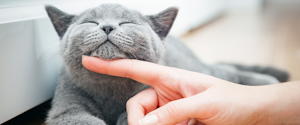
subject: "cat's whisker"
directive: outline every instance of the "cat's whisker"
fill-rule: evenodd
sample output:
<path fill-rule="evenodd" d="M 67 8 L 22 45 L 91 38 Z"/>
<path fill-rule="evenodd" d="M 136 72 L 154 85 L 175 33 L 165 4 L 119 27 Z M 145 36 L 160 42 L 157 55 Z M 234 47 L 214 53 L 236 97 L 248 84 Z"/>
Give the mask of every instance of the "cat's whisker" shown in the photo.
<path fill-rule="evenodd" d="M 92 0 L 89 0 L 89 5 L 90 3 L 91 8 L 94 8 L 95 7 L 91 5 L 96 5 L 94 1 Z M 97 16 L 97 14 L 95 10 L 93 9 L 92 10 L 94 14 L 95 15 L 91 17 L 95 18 L 93 17 Z M 90 2 L 92 1 L 92 3 Z M 94 2 L 94 3 L 93 4 L 93 2 Z"/>
<path fill-rule="evenodd" d="M 92 3 L 91 5 L 91 0 L 88 0 L 88 2 L 91 8 L 93 8 Z"/>
<path fill-rule="evenodd" d="M 43 46 L 56 45 L 56 46 L 59 45 L 57 46 L 61 45 L 58 43 L 54 43 L 58 41 L 48 41 L 50 42 L 45 42 L 41 43 L 41 46 Z"/>
<path fill-rule="evenodd" d="M 53 58 L 59 55 L 59 53 L 55 53 L 52 55 L 47 59 L 46 60 L 43 64 L 45 63 L 45 67 L 46 66 L 51 62 Z"/>
<path fill-rule="evenodd" d="M 96 11 L 92 8 L 94 8 L 91 3 L 91 0 L 88 0 L 90 7 L 90 11 L 93 12 L 94 15 L 93 15 L 89 13 L 87 14 L 91 17 L 89 18 L 95 19 L 95 18 L 97 15 Z"/>
<path fill-rule="evenodd" d="M 144 46 L 141 45 L 138 47 L 144 50 L 148 50 L 148 48 Z"/>
<path fill-rule="evenodd" d="M 89 18 L 93 19 L 97 19 L 95 18 L 97 15 L 97 14 L 95 10 L 91 8 L 92 9 L 88 9 L 93 13 L 87 13 L 88 16 L 89 14 Z M 93 15 L 92 16 L 92 14 L 93 14 Z"/>
<path fill-rule="evenodd" d="M 36 73 L 35 77 L 37 77 L 37 75 L 41 74 L 45 67 L 49 66 L 47 65 L 53 60 L 51 59 L 55 60 L 53 58 L 59 55 L 59 53 L 55 53 L 47 59 L 45 60 L 47 61 L 43 61 L 43 59 L 41 59 L 41 65 L 42 63 L 41 68 L 40 67 L 37 73 Z"/>
<path fill-rule="evenodd" d="M 51 44 L 57 44 L 54 42 L 60 43 L 60 41 L 56 39 L 50 39 L 48 40 L 40 43 L 44 45 L 42 46 L 47 46 Z M 58 45 L 59 45 L 59 44 L 58 43 Z"/>
<path fill-rule="evenodd" d="M 136 58 L 134 59 L 138 59 L 129 49 L 125 50 L 128 52 L 130 56 L 132 55 L 134 58 L 132 59 Z M 131 57 L 131 58 L 132 58 L 133 57 Z"/>
<path fill-rule="evenodd" d="M 179 67 L 179 65 L 170 59 L 169 59 L 164 56 L 162 56 L 162 59 L 164 59 L 171 63 L 176 67 Z"/>
<path fill-rule="evenodd" d="M 81 0 L 81 2 L 88 8 L 86 9 L 90 9 L 91 11 L 92 8 L 87 6 L 87 4 L 83 1 L 85 0 Z"/>
<path fill-rule="evenodd" d="M 47 49 L 42 51 L 40 54 L 43 55 L 47 52 L 49 51 L 60 47 L 60 45 L 55 45 L 55 46 L 48 48 Z"/>
<path fill-rule="evenodd" d="M 139 59 L 131 52 L 130 53 L 136 58 L 134 59 Z"/>
<path fill-rule="evenodd" d="M 130 59 L 134 59 L 130 53 L 127 54 L 130 56 Z"/>

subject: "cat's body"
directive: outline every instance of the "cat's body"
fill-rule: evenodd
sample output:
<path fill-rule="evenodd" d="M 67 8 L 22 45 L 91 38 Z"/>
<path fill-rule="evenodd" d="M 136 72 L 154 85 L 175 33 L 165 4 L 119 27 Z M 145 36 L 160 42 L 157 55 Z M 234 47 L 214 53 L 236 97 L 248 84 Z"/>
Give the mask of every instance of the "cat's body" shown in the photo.
<path fill-rule="evenodd" d="M 52 125 L 104 125 L 127 124 L 125 108 L 126 101 L 135 94 L 149 86 L 142 84 L 130 79 L 100 74 L 92 72 L 84 68 L 81 63 L 82 55 L 95 56 L 106 59 L 119 59 L 124 58 L 137 59 L 165 65 L 203 73 L 227 80 L 232 82 L 249 85 L 255 85 L 274 84 L 279 83 L 275 77 L 239 70 L 233 66 L 225 64 L 211 66 L 203 63 L 197 59 L 190 50 L 179 41 L 171 37 L 166 38 L 176 16 L 178 10 L 175 8 L 170 8 L 154 16 L 144 16 L 137 12 L 125 8 L 119 5 L 109 4 L 105 4 L 91 10 L 88 10 L 78 16 L 68 15 L 51 6 L 47 6 L 46 9 L 56 30 L 61 38 L 61 53 L 64 63 L 50 111 L 47 120 L 47 124 Z"/>
<path fill-rule="evenodd" d="M 177 39 L 172 37 L 167 37 L 165 45 L 165 53 L 162 59 L 159 63 L 163 65 L 179 68 L 202 73 L 213 76 L 229 81 L 245 85 L 263 85 L 276 84 L 280 82 L 275 78 L 280 78 L 282 82 L 286 81 L 289 75 L 285 71 L 279 70 L 275 68 L 269 67 L 257 67 L 245 66 L 234 64 L 222 64 L 208 65 L 201 62 L 182 42 Z M 268 72 L 265 71 L 268 70 Z"/>

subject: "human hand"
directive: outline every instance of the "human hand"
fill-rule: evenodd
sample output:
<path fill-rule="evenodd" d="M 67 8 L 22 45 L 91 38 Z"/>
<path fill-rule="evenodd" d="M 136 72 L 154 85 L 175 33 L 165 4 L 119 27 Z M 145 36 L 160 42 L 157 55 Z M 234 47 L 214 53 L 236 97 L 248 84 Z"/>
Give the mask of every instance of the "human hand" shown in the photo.
<path fill-rule="evenodd" d="M 273 99 L 276 98 L 277 94 L 270 94 L 269 87 L 264 86 L 260 87 L 243 86 L 202 74 L 169 67 L 162 66 L 152 63 L 135 60 L 131 60 L 125 59 L 108 61 L 93 57 L 84 57 L 82 62 L 85 67 L 90 70 L 99 73 L 123 77 L 130 78 L 145 84 L 151 85 L 154 88 L 147 89 L 141 92 L 132 98 L 127 102 L 128 122 L 131 125 L 138 125 L 140 120 L 141 125 L 152 125 L 159 124 L 163 125 L 184 124 L 188 124 L 189 119 L 194 118 L 202 123 L 207 124 L 249 124 L 264 123 L 265 119 L 268 115 L 270 107 L 275 107 L 271 104 L 276 104 Z"/>

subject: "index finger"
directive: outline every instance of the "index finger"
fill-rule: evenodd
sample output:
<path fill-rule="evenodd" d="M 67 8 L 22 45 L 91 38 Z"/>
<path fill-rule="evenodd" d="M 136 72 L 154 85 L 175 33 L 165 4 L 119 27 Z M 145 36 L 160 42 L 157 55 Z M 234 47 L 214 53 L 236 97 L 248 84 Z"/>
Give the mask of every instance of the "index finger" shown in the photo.
<path fill-rule="evenodd" d="M 111 75 L 116 76 L 129 78 L 137 81 L 141 83 L 147 84 L 151 86 L 155 86 L 155 84 L 164 83 L 162 84 L 170 85 L 174 85 L 178 87 L 179 82 L 191 83 L 191 80 L 193 83 L 198 82 L 196 83 L 201 83 L 204 88 L 206 88 L 210 86 L 210 85 L 205 87 L 205 83 L 207 85 L 212 83 L 219 82 L 219 79 L 199 73 L 184 70 L 165 66 L 160 65 L 149 62 L 142 61 L 129 59 L 105 60 L 95 57 L 83 56 L 82 62 L 83 66 L 89 70 L 93 71 L 98 73 Z"/>
<path fill-rule="evenodd" d="M 116 76 L 130 78 L 137 81 L 145 84 L 152 85 L 158 82 L 159 78 L 164 77 L 169 77 L 166 74 L 170 72 L 170 70 L 175 70 L 168 67 L 167 67 L 148 62 L 136 60 L 128 59 L 109 60 L 109 61 L 105 60 L 95 57 L 83 56 L 82 63 L 85 68 L 94 72 Z"/>

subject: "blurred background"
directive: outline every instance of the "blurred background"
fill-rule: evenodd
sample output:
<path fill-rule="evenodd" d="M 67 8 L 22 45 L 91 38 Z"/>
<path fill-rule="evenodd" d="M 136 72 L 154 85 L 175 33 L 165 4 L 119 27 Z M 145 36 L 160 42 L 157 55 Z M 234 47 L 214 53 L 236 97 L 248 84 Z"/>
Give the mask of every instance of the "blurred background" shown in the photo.
<path fill-rule="evenodd" d="M 71 14 L 78 14 L 86 9 L 92 8 L 104 3 L 118 3 L 145 14 L 155 14 L 171 6 L 177 6 L 180 10 L 170 34 L 182 40 L 202 61 L 210 64 L 220 62 L 237 63 L 247 65 L 252 65 L 273 66 L 288 71 L 291 75 L 290 80 L 300 80 L 300 0 L 108 0 L 0 0 L 0 56 L 2 59 L 0 63 L 0 124 L 9 125 L 21 124 L 28 125 L 39 125 L 44 124 L 45 115 L 50 106 L 49 101 L 52 98 L 58 74 L 62 63 L 58 53 L 59 39 L 44 9 L 44 4 L 51 4 L 62 10 Z"/>

